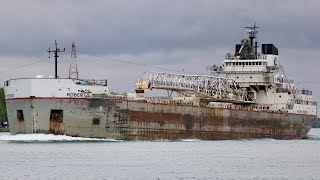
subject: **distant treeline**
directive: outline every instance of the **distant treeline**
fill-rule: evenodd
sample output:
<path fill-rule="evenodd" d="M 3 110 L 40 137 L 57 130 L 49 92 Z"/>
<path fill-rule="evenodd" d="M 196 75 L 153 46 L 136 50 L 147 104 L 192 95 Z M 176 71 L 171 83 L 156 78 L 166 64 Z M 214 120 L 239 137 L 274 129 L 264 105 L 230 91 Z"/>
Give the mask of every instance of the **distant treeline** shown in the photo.
<path fill-rule="evenodd" d="M 0 125 L 1 123 L 1 122 L 6 121 L 7 121 L 7 114 L 6 109 L 5 98 L 4 89 L 2 88 L 0 88 Z"/>

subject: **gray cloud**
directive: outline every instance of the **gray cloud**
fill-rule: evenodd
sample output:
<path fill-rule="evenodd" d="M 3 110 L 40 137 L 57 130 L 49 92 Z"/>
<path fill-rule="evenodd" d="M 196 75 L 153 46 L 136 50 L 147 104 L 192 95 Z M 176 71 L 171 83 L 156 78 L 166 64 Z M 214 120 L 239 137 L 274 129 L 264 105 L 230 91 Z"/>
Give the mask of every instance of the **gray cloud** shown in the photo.
<path fill-rule="evenodd" d="M 318 22 L 320 1 L 312 0 L 305 1 L 291 0 L 278 1 L 274 0 L 245 0 L 241 1 L 231 0 L 221 1 L 203 0 L 199 1 L 167 0 L 107 1 L 63 0 L 51 1 L 32 0 L 26 1 L 3 0 L 0 9 L 0 21 L 1 25 L 0 42 L 0 60 L 3 64 L 0 68 L 1 81 L 11 78 L 26 77 L 34 77 L 38 74 L 49 76 L 53 74 L 53 59 L 48 60 L 46 51 L 49 46 L 53 47 L 54 40 L 58 41 L 60 47 L 65 47 L 68 51 L 61 55 L 59 70 L 61 77 L 67 77 L 70 60 L 71 42 L 76 40 L 80 74 L 81 78 L 108 78 L 112 89 L 119 92 L 133 90 L 134 82 L 141 72 L 148 71 L 182 70 L 202 74 L 206 73 L 206 66 L 221 63 L 226 53 L 234 51 L 234 44 L 239 42 L 245 35 L 244 26 L 252 25 L 255 21 L 260 26 L 258 40 L 263 42 L 274 43 L 279 48 L 281 61 L 289 77 L 300 82 L 301 87 L 313 89 L 318 100 L 320 99 L 319 84 L 317 77 L 319 64 L 318 60 L 320 24 Z M 44 61 L 18 69 L 13 69 L 39 60 Z M 138 63 L 146 66 L 141 66 L 122 62 L 115 59 Z"/>
<path fill-rule="evenodd" d="M 35 1 L 24 2 L 5 0 L 0 9 L 2 29 L 0 46 L 4 55 L 34 55 L 44 51 L 54 39 L 58 39 L 62 46 L 69 47 L 72 40 L 76 40 L 79 45 L 79 51 L 86 54 L 133 53 L 142 53 L 157 50 L 171 50 L 176 48 L 195 49 L 201 49 L 211 46 L 226 46 L 232 44 L 243 36 L 242 27 L 250 25 L 255 21 L 261 26 L 261 40 L 273 40 L 284 48 L 319 48 L 319 36 L 317 36 L 320 26 L 317 21 L 319 1 L 256 1 L 252 0 L 242 1 L 227 1 L 223 2 L 217 1 L 151 1 L 147 0 L 129 1 Z"/>

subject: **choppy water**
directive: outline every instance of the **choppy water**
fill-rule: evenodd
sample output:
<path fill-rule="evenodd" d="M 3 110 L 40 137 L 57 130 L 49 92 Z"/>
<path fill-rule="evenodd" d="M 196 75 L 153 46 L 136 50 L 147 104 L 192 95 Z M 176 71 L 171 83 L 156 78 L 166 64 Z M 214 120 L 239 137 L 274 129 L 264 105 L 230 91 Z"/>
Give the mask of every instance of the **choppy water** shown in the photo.
<path fill-rule="evenodd" d="M 20 135 L 12 136 L 7 133 L 0 133 L 0 179 L 188 179 L 192 180 L 197 179 L 320 179 L 320 129 L 311 129 L 307 139 L 299 140 L 275 140 L 271 139 L 255 140 L 204 141 L 198 140 L 165 141 L 145 142 L 126 142 L 122 141 L 80 138 L 39 134 L 33 135 Z"/>

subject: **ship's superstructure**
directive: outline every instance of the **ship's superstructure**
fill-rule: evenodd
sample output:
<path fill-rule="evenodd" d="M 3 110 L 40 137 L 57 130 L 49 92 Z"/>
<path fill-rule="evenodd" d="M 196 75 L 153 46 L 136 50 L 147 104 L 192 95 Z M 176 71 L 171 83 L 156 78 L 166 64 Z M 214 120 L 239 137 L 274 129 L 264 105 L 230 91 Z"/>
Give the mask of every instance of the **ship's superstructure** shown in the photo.
<path fill-rule="evenodd" d="M 317 108 L 317 104 L 312 96 L 312 91 L 304 89 L 299 91 L 294 85 L 293 80 L 288 80 L 279 61 L 278 50 L 273 44 L 262 44 L 261 53 L 257 53 L 257 42 L 254 43 L 257 33 L 256 26 L 248 27 L 248 37 L 242 40 L 241 44 L 237 44 L 235 50 L 235 55 L 233 56 L 228 52 L 223 64 L 223 73 L 229 78 L 233 79 L 238 83 L 241 88 L 246 88 L 249 96 L 255 103 L 254 108 L 259 109 L 268 109 L 275 112 L 285 112 L 303 114 L 316 115 Z"/>
<path fill-rule="evenodd" d="M 115 94 L 109 91 L 106 80 L 55 79 L 42 77 L 27 79 L 12 79 L 5 82 L 5 90 L 10 130 L 11 134 L 26 133 L 43 133 L 64 134 L 72 136 L 107 138 L 130 140 L 180 139 L 191 138 L 211 140 L 221 139 L 260 138 L 293 139 L 305 137 L 317 116 L 317 107 L 310 90 L 298 90 L 294 85 L 293 81 L 288 80 L 279 61 L 277 48 L 272 44 L 262 44 L 260 54 L 258 50 L 258 43 L 254 41 L 257 35 L 256 26 L 248 28 L 248 36 L 238 44 L 234 55 L 228 53 L 221 67 L 215 66 L 213 68 L 218 76 L 163 73 L 152 72 L 144 74 L 136 83 L 136 93 Z M 154 89 L 167 90 L 168 96 L 159 96 L 145 97 L 143 92 Z"/>
<path fill-rule="evenodd" d="M 214 76 L 192 75 L 164 73 L 147 73 L 144 77 L 137 81 L 137 92 L 144 92 L 144 89 L 163 89 L 177 92 L 181 96 L 194 97 L 198 97 L 200 102 L 219 102 L 234 103 L 234 106 L 240 106 L 240 108 L 269 111 L 274 112 L 280 112 L 315 115 L 317 110 L 317 104 L 312 95 L 312 91 L 304 89 L 298 90 L 294 85 L 293 80 L 288 80 L 279 61 L 278 50 L 273 44 L 262 44 L 261 53 L 258 53 L 258 42 L 254 42 L 257 34 L 257 28 L 254 24 L 253 28 L 249 26 L 247 31 L 248 35 L 245 39 L 241 40 L 241 44 L 237 44 L 234 55 L 227 54 L 222 66 L 214 66 L 210 69 L 220 75 L 220 77 Z"/>

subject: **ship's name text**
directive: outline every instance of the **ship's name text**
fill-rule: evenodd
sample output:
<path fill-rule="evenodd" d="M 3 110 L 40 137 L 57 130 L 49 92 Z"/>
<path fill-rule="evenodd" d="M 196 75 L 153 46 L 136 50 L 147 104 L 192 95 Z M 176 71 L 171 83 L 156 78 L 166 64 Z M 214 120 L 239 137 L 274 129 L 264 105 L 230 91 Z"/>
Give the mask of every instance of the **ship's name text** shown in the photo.
<path fill-rule="evenodd" d="M 67 97 L 84 98 L 82 97 L 86 98 L 91 97 L 91 93 L 81 92 L 83 93 L 67 93 Z"/>
<path fill-rule="evenodd" d="M 14 94 L 7 94 L 7 98 L 13 98 L 14 96 Z"/>

